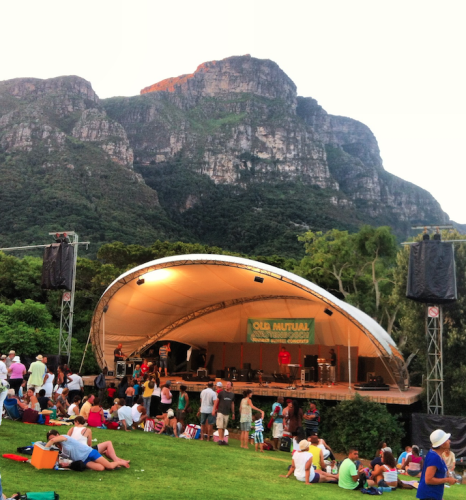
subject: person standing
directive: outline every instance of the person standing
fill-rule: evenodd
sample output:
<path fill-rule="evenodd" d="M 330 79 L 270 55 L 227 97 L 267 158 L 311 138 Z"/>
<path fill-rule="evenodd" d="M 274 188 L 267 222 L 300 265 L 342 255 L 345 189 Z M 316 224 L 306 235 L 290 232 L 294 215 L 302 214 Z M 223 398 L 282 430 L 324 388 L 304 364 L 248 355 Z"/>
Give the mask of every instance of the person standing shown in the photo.
<path fill-rule="evenodd" d="M 252 403 L 252 390 L 248 389 L 243 392 L 243 398 L 240 404 L 240 418 L 241 440 L 241 448 L 248 449 L 248 435 L 251 428 L 252 420 L 252 411 L 253 409 L 263 414 L 262 410 L 256 407 Z"/>
<path fill-rule="evenodd" d="M 288 366 L 291 362 L 291 354 L 286 350 L 285 346 L 282 346 L 278 356 L 279 371 L 281 374 L 285 374 L 289 375 L 290 371 Z"/>
<path fill-rule="evenodd" d="M 284 428 L 283 425 L 283 406 L 284 399 L 282 396 L 278 396 L 277 401 L 272 405 L 272 409 L 271 416 L 273 419 L 272 430 L 272 434 L 274 445 L 275 450 L 279 450 L 279 442 L 283 435 Z"/>
<path fill-rule="evenodd" d="M 7 368 L 4 362 L 0 360 L 0 426 L 2 422 L 3 404 L 7 396 L 8 386 L 7 376 L 8 372 Z"/>
<path fill-rule="evenodd" d="M 114 351 L 114 364 L 115 376 L 117 373 L 117 362 L 122 361 L 126 358 L 126 356 L 123 352 L 122 349 L 122 345 L 120 342 L 117 347 Z"/>
<path fill-rule="evenodd" d="M 445 462 L 442 458 L 442 454 L 446 451 L 450 449 L 451 442 L 450 440 L 451 434 L 438 429 L 431 433 L 430 438 L 432 448 L 426 455 L 423 466 L 416 497 L 422 500 L 427 499 L 442 500 L 444 491 L 445 484 L 452 485 L 456 483 L 456 479 L 448 475 L 448 468 Z"/>
<path fill-rule="evenodd" d="M 82 398 L 84 385 L 81 376 L 78 374 L 73 372 L 71 369 L 67 379 L 69 379 L 68 386 L 69 392 L 68 397 L 68 401 L 71 403 L 74 399 L 76 395 Z"/>
<path fill-rule="evenodd" d="M 172 351 L 171 350 L 170 343 L 169 343 L 162 345 L 159 349 L 159 372 L 161 372 L 163 367 L 164 368 L 166 378 L 168 375 L 168 353 Z"/>
<path fill-rule="evenodd" d="M 213 434 L 213 426 L 215 422 L 215 418 L 213 414 L 214 403 L 217 399 L 217 395 L 213 389 L 213 382 L 209 382 L 206 388 L 201 392 L 200 397 L 201 405 L 199 410 L 196 416 L 200 416 L 201 432 L 200 441 L 205 439 L 209 441 Z"/>
<path fill-rule="evenodd" d="M 224 438 L 225 429 L 227 429 L 230 412 L 234 421 L 235 417 L 234 394 L 231 390 L 232 386 L 230 380 L 226 384 L 225 389 L 218 393 L 217 399 L 215 401 L 212 413 L 213 416 L 216 416 L 216 423 L 219 435 L 219 445 L 228 445 Z"/>
<path fill-rule="evenodd" d="M 337 357 L 335 352 L 334 349 L 330 349 L 330 373 L 329 371 L 330 379 L 332 386 L 336 381 L 336 369 Z"/>
<path fill-rule="evenodd" d="M 26 373 L 26 367 L 21 362 L 19 356 L 15 356 L 12 361 L 12 362 L 8 371 L 10 379 L 9 378 L 10 387 L 15 390 L 15 394 L 18 395 L 19 393 L 19 389 L 24 380 L 24 376 Z"/>
<path fill-rule="evenodd" d="M 189 396 L 187 392 L 187 386 L 183 385 L 180 385 L 180 390 L 179 394 L 178 407 L 176 412 L 176 416 L 177 420 L 181 423 L 182 431 L 184 431 L 186 418 L 186 411 L 189 406 Z"/>
<path fill-rule="evenodd" d="M 31 364 L 28 371 L 31 374 L 28 380 L 27 387 L 28 390 L 31 389 L 35 392 L 39 390 L 43 384 L 45 376 L 44 365 L 42 361 L 43 360 L 43 356 L 39 354 L 36 358 L 36 361 Z"/>
<path fill-rule="evenodd" d="M 320 419 L 320 414 L 315 404 L 311 402 L 309 410 L 304 414 L 305 427 L 306 431 L 306 438 L 307 438 L 314 434 L 318 434 Z"/>
<path fill-rule="evenodd" d="M 11 349 L 8 355 L 5 360 L 5 364 L 7 368 L 8 370 L 13 362 L 13 360 L 16 355 L 15 351 Z"/>

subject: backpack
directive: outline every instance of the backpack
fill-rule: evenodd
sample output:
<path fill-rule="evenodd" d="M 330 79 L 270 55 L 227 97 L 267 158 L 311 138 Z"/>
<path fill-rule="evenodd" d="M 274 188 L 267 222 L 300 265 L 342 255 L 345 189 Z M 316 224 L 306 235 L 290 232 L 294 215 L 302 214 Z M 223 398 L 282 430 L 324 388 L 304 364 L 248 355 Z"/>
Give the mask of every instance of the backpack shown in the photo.
<path fill-rule="evenodd" d="M 285 436 L 280 439 L 280 451 L 289 452 L 290 452 L 291 448 L 291 444 L 292 442 L 291 438 Z"/>
<path fill-rule="evenodd" d="M 106 384 L 105 377 L 102 372 L 95 378 L 94 383 L 95 387 L 98 389 L 104 389 L 106 388 Z"/>
<path fill-rule="evenodd" d="M 59 495 L 53 491 L 49 491 L 47 492 L 30 492 L 23 495 L 21 495 L 20 499 L 23 500 L 59 500 Z"/>

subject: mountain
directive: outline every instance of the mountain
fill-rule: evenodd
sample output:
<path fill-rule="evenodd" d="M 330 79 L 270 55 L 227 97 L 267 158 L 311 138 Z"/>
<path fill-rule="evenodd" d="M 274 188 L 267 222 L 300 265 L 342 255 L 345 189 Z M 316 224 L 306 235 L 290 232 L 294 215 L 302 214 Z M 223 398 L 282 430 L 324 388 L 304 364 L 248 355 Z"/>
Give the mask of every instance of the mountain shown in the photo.
<path fill-rule="evenodd" d="M 74 229 L 96 243 L 118 239 L 125 242 L 147 243 L 157 238 L 196 241 L 250 254 L 298 255 L 302 250 L 295 236 L 308 229 L 323 230 L 334 228 L 356 230 L 361 224 L 390 225 L 401 238 L 406 237 L 411 224 L 447 223 L 448 217 L 428 192 L 385 171 L 375 137 L 366 125 L 349 118 L 328 115 L 314 98 L 298 96 L 294 82 L 272 61 L 240 56 L 201 64 L 194 73 L 167 79 L 144 88 L 139 96 L 98 99 L 89 82 L 77 77 L 61 77 L 47 80 L 17 79 L 0 83 L 0 195 L 6 210 L 0 229 L 3 240 L 28 243 L 41 232 L 58 229 Z"/>

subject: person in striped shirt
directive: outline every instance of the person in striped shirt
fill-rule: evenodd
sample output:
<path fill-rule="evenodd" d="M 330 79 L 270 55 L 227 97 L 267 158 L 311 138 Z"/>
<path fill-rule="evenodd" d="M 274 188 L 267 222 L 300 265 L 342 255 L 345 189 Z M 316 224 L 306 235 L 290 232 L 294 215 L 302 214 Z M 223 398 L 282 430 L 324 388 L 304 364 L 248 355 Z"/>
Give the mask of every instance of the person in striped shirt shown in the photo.
<path fill-rule="evenodd" d="M 165 375 L 167 378 L 168 374 L 168 353 L 171 352 L 170 343 L 169 343 L 162 345 L 159 349 L 159 372 L 161 373 L 163 368 L 165 371 Z"/>
<path fill-rule="evenodd" d="M 260 412 L 255 413 L 255 423 L 254 421 L 255 427 L 254 437 L 255 447 L 255 451 L 257 452 L 260 445 L 260 452 L 263 452 L 263 445 L 264 441 L 263 434 L 264 429 L 263 424 L 264 412 L 262 411 Z"/>

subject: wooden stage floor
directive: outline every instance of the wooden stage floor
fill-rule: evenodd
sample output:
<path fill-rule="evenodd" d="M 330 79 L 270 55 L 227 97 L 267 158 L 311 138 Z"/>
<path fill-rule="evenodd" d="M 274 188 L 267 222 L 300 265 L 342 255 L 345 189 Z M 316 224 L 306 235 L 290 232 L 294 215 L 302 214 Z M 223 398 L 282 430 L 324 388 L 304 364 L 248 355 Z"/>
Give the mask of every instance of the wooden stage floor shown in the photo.
<path fill-rule="evenodd" d="M 406 391 L 400 391 L 397 386 L 391 385 L 389 391 L 367 391 L 355 390 L 353 383 L 350 391 L 348 383 L 341 382 L 331 386 L 314 383 L 312 388 L 306 388 L 302 389 L 298 384 L 296 390 L 289 389 L 289 384 L 275 383 L 271 383 L 267 386 L 261 386 L 257 383 L 233 382 L 233 392 L 240 395 L 246 389 L 251 389 L 256 396 L 278 397 L 304 399 L 322 400 L 339 401 L 350 400 L 354 398 L 356 394 L 367 397 L 372 401 L 385 404 L 408 405 L 416 403 L 420 398 L 422 388 L 416 387 L 411 387 Z M 162 377 L 162 385 L 167 379 L 172 381 L 172 391 L 178 391 L 179 385 L 186 385 L 188 392 L 201 392 L 206 386 L 207 382 L 193 381 L 184 381 L 181 377 L 173 376 L 169 376 L 168 378 Z M 95 376 L 83 377 L 86 386 L 93 385 Z M 107 377 L 107 384 L 115 380 L 115 379 Z M 306 387 L 312 387 L 308 383 Z M 216 379 L 214 383 L 221 379 Z M 220 381 L 225 384 L 225 380 Z"/>

